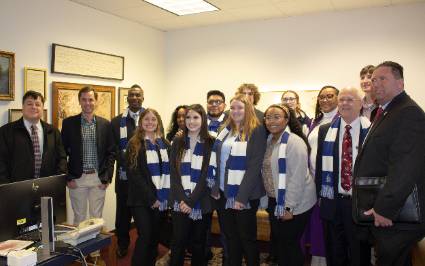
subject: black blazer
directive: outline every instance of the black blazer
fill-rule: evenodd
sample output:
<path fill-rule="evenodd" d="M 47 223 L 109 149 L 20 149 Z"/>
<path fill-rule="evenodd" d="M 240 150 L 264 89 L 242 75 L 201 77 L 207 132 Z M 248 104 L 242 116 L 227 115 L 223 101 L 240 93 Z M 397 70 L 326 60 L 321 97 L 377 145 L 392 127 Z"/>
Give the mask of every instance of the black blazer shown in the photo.
<path fill-rule="evenodd" d="M 425 208 L 425 113 L 404 91 L 392 100 L 384 111 L 383 115 L 373 124 L 356 160 L 354 171 L 354 177 L 362 177 L 387 176 L 387 180 L 386 184 L 379 194 L 374 205 L 374 210 L 379 214 L 387 218 L 394 220 L 416 183 L 418 189 L 422 220 L 422 224 L 402 225 L 397 224 L 394 226 L 406 229 L 416 229 L 425 226 L 424 218 Z"/>
<path fill-rule="evenodd" d="M 157 199 L 156 188 L 152 181 L 152 177 L 149 170 L 147 165 L 146 150 L 144 143 L 142 143 L 140 151 L 139 151 L 137 168 L 130 168 L 128 164 L 126 169 L 128 180 L 128 198 L 127 203 L 129 207 L 141 206 L 150 207 L 154 204 Z M 163 138 L 163 142 L 169 147 L 168 141 Z M 128 162 L 128 149 L 126 154 L 126 158 Z"/>
<path fill-rule="evenodd" d="M 315 175 L 316 185 L 316 190 L 317 194 L 320 199 L 320 215 L 322 219 L 329 220 L 334 220 L 336 216 L 336 197 L 332 200 L 327 198 L 319 197 L 322 184 L 322 166 L 323 144 L 327 133 L 332 123 L 328 123 L 319 127 L 318 140 L 318 145 L 316 161 L 316 171 Z M 338 129 L 337 137 L 334 144 L 333 157 L 333 173 L 334 179 L 333 188 L 335 197 L 338 193 L 338 189 L 339 173 L 340 172 L 339 165 L 340 160 L 339 155 L 339 137 L 340 129 Z M 366 136 L 360 129 L 359 142 L 359 148 L 364 140 Z"/>
<path fill-rule="evenodd" d="M 122 114 L 121 114 L 111 120 L 112 137 L 115 145 L 115 153 L 116 157 L 117 165 L 115 173 L 115 193 L 128 194 L 128 181 L 120 180 L 119 175 L 119 170 L 121 166 L 126 170 L 126 158 L 125 154 L 121 151 L 119 146 L 120 140 L 120 122 L 122 117 Z M 130 140 L 134 133 L 135 128 L 136 128 L 134 119 L 129 116 L 126 117 L 127 136 L 127 140 Z"/>
<path fill-rule="evenodd" d="M 263 125 L 259 125 L 253 132 L 247 143 L 247 150 L 246 154 L 247 164 L 247 168 L 241 184 L 240 184 L 238 193 L 235 200 L 246 205 L 250 199 L 251 200 L 258 199 L 265 195 L 265 191 L 261 174 L 262 165 L 267 144 L 267 135 L 266 130 Z M 216 154 L 217 170 L 217 179 L 214 186 L 211 191 L 212 195 L 217 195 L 220 189 L 219 187 L 220 183 L 219 179 L 220 173 L 220 166 L 221 146 L 218 145 Z M 225 185 L 227 182 L 227 172 L 225 175 Z"/>
<path fill-rule="evenodd" d="M 215 141 L 211 138 L 209 142 L 204 142 L 204 148 L 203 161 L 202 163 L 200 180 L 191 194 L 190 197 L 186 196 L 181 181 L 181 176 L 177 168 L 177 161 L 176 161 L 178 150 L 178 146 L 183 144 L 183 137 L 175 137 L 171 148 L 170 163 L 171 182 L 170 205 L 173 206 L 175 200 L 178 202 L 183 201 L 189 206 L 193 208 L 196 203 L 200 201 L 203 214 L 208 213 L 212 211 L 212 199 L 210 196 L 210 190 L 207 185 L 207 173 L 211 152 L 212 147 Z"/>
<path fill-rule="evenodd" d="M 23 118 L 13 122 L 9 123 L 0 128 L 0 183 L 4 183 L 20 181 L 33 178 L 34 174 L 34 156 L 33 147 L 30 135 L 24 125 Z M 59 174 L 67 173 L 67 169 L 66 156 L 59 131 L 55 128 L 41 120 L 43 131 L 43 146 L 42 163 L 39 176 L 44 177 Z"/>
<path fill-rule="evenodd" d="M 68 166 L 69 174 L 67 178 L 68 181 L 75 179 L 80 178 L 83 172 L 83 163 L 81 125 L 81 113 L 67 118 L 63 120 L 61 134 L 66 153 L 68 156 Z M 110 183 L 113 175 L 115 154 L 115 148 L 112 137 L 110 122 L 103 118 L 95 115 L 96 123 L 96 145 L 97 147 L 98 171 L 99 178 L 103 184 Z"/>

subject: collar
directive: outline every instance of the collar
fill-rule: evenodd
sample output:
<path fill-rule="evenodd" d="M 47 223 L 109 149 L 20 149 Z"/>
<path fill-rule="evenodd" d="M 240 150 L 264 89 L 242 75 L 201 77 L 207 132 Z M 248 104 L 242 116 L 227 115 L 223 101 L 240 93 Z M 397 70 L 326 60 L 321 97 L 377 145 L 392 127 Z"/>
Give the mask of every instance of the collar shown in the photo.
<path fill-rule="evenodd" d="M 84 115 L 81 113 L 81 122 L 84 123 L 89 124 L 96 123 L 96 117 L 97 116 L 93 115 L 93 120 L 91 121 L 87 121 Z"/>
<path fill-rule="evenodd" d="M 358 127 L 360 127 L 360 117 L 358 117 L 349 124 L 345 122 L 343 118 L 341 116 L 341 123 L 340 128 L 345 130 L 345 127 L 346 125 L 350 125 L 352 129 Z"/>
<path fill-rule="evenodd" d="M 38 120 L 38 122 L 34 124 L 30 122 L 24 118 L 23 119 L 24 125 L 27 130 L 29 130 L 30 133 L 31 131 L 31 126 L 34 125 L 36 126 L 39 131 L 42 130 L 42 126 L 40 120 Z"/>
<path fill-rule="evenodd" d="M 338 110 L 338 108 L 336 108 L 330 112 L 327 113 L 323 112 L 323 118 L 326 119 L 331 119 L 337 114 Z"/>

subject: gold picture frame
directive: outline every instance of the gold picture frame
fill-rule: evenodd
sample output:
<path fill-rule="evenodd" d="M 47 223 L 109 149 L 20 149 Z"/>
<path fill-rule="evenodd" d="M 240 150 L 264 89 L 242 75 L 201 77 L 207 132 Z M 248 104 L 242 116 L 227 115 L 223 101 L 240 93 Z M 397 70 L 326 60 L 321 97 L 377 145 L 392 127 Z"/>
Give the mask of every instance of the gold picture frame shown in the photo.
<path fill-rule="evenodd" d="M 22 109 L 9 109 L 9 116 L 8 114 L 9 123 L 12 122 L 19 120 L 22 116 Z M 43 120 L 44 122 L 48 122 L 48 116 L 47 109 L 44 109 L 43 112 L 43 117 L 40 119 Z"/>
<path fill-rule="evenodd" d="M 12 52 L 0 51 L 0 100 L 9 101 L 14 101 L 15 78 L 15 54 Z"/>
<path fill-rule="evenodd" d="M 62 82 L 53 82 L 52 89 L 52 124 L 60 130 L 62 126 L 62 121 L 67 117 L 81 113 L 81 108 L 78 99 L 78 93 L 80 89 L 87 86 L 91 86 L 98 94 L 98 98 L 95 111 L 95 114 L 104 118 L 110 121 L 115 115 L 115 87 L 89 84 L 70 83 Z"/>
<path fill-rule="evenodd" d="M 28 92 L 26 91 L 31 90 L 38 92 L 42 94 L 45 101 L 47 96 L 46 89 L 46 84 L 47 70 L 45 69 L 41 69 L 28 67 L 24 67 L 24 92 Z"/>
<path fill-rule="evenodd" d="M 118 114 L 120 114 L 124 112 L 128 105 L 127 100 L 128 92 L 130 89 L 131 88 L 120 87 L 119 89 L 119 93 L 118 110 Z"/>

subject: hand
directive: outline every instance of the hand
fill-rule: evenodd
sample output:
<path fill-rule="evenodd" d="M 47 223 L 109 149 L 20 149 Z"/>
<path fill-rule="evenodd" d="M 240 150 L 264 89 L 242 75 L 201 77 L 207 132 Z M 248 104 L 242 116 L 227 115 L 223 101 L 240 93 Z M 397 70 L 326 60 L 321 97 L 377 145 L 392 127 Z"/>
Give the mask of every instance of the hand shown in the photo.
<path fill-rule="evenodd" d="M 237 201 L 235 201 L 234 207 L 233 209 L 238 210 L 242 210 L 246 207 L 245 206 L 244 204 Z"/>
<path fill-rule="evenodd" d="M 155 202 L 151 207 L 152 209 L 159 208 L 160 204 L 160 203 L 157 199 Z"/>
<path fill-rule="evenodd" d="M 363 213 L 366 215 L 373 215 L 374 217 L 374 225 L 377 227 L 389 227 L 393 225 L 392 220 L 389 219 L 383 216 L 382 216 L 375 212 L 373 208 Z"/>
<path fill-rule="evenodd" d="M 77 188 L 77 185 L 74 179 L 72 180 L 67 182 L 67 186 L 69 189 L 73 189 Z"/>
<path fill-rule="evenodd" d="M 220 193 L 215 194 L 217 195 L 211 194 L 211 197 L 215 199 L 215 200 L 219 200 L 220 198 Z"/>
<path fill-rule="evenodd" d="M 181 201 L 179 205 L 181 212 L 185 213 L 186 214 L 190 214 L 192 210 L 193 209 L 189 206 L 183 201 Z"/>
<path fill-rule="evenodd" d="M 110 183 L 103 184 L 103 183 L 99 185 L 98 188 L 104 190 L 106 190 L 109 184 Z"/>
<path fill-rule="evenodd" d="M 290 212 L 285 210 L 284 213 L 284 215 L 280 217 L 279 218 L 285 221 L 292 220 L 293 218 L 293 214 Z"/>
<path fill-rule="evenodd" d="M 175 137 L 181 137 L 183 135 L 183 131 L 184 130 L 180 129 L 176 132 Z"/>

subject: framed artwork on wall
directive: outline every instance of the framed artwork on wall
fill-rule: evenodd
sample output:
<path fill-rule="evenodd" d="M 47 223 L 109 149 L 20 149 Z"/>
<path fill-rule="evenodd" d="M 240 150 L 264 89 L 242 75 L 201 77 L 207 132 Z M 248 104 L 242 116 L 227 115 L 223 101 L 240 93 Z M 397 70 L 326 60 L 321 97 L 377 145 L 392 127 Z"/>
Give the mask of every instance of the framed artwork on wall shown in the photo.
<path fill-rule="evenodd" d="M 78 99 L 78 93 L 80 89 L 86 86 L 91 86 L 98 93 L 98 97 L 96 105 L 95 114 L 104 118 L 110 121 L 115 115 L 115 87 L 111 86 L 107 86 L 87 84 L 70 83 L 60 82 L 53 82 L 52 89 L 52 124 L 60 130 L 62 126 L 62 121 L 67 117 L 81 113 L 81 108 Z"/>
<path fill-rule="evenodd" d="M 15 54 L 11 52 L 0 51 L 0 100 L 13 101 L 14 99 L 15 74 Z"/>
<path fill-rule="evenodd" d="M 128 91 L 131 89 L 129 88 L 120 87 L 119 90 L 119 95 L 118 108 L 119 110 L 118 114 L 120 114 L 124 112 L 128 105 L 127 101 Z"/>
<path fill-rule="evenodd" d="M 54 73 L 101 78 L 105 79 L 124 80 L 124 57 L 100 52 L 94 51 L 73 47 L 52 43 L 52 51 L 51 72 Z"/>
<path fill-rule="evenodd" d="M 9 109 L 9 114 L 8 119 L 9 117 L 9 122 L 12 122 L 18 120 L 22 117 L 22 109 Z M 48 121 L 48 116 L 47 109 L 44 109 L 43 112 L 43 117 L 41 119 L 46 122 Z"/>
<path fill-rule="evenodd" d="M 38 92 L 42 94 L 45 100 L 47 95 L 46 90 L 46 73 L 47 73 L 46 69 L 42 69 L 26 67 L 24 69 L 24 91 L 32 90 Z"/>

